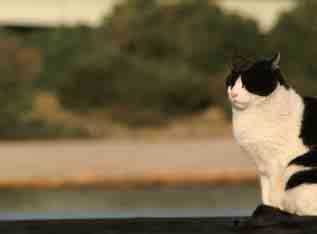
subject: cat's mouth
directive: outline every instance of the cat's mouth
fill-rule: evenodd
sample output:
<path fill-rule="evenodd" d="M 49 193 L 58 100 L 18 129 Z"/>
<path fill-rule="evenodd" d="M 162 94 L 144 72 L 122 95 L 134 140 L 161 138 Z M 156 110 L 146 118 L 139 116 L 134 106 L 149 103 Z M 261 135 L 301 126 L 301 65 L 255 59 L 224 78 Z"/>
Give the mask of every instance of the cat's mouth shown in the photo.
<path fill-rule="evenodd" d="M 234 108 L 239 110 L 243 110 L 247 108 L 248 107 L 248 103 L 244 102 L 238 101 L 235 99 L 230 99 L 231 103 L 233 107 Z"/>

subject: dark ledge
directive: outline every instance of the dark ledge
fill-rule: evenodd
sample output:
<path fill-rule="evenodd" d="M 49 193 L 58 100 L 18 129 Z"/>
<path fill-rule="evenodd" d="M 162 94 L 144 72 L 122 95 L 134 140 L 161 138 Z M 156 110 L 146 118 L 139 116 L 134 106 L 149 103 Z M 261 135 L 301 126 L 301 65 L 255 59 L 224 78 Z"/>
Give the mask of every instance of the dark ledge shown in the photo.
<path fill-rule="evenodd" d="M 171 233 L 184 234 L 232 234 L 236 233 L 251 234 L 294 234 L 317 233 L 317 217 L 303 217 L 293 216 L 283 212 L 264 206 L 260 206 L 251 218 L 159 218 L 147 218 L 125 219 L 105 219 L 57 220 L 43 220 L 21 221 L 0 221 L 0 233 L 3 234 L 80 234 L 143 234 L 167 234 Z"/>

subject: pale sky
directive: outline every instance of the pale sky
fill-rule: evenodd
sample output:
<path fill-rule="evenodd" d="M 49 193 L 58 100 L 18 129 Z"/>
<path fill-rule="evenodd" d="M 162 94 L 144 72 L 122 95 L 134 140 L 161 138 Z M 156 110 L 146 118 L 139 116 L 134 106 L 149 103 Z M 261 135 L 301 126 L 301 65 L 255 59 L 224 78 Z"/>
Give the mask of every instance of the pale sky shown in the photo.
<path fill-rule="evenodd" d="M 260 24 L 261 30 L 265 31 L 269 30 L 277 21 L 280 14 L 285 11 L 289 10 L 296 6 L 296 1 L 292 0 L 261 0 L 263 1 L 257 0 L 221 0 L 220 5 L 226 10 L 232 12 L 239 12 L 240 14 L 245 15 L 257 20 Z"/>
<path fill-rule="evenodd" d="M 68 24 L 73 24 L 82 22 L 91 25 L 97 25 L 105 14 L 110 11 L 115 2 L 119 0 L 1 0 L 0 7 L 1 11 L 0 18 L 0 24 L 6 23 L 21 24 L 49 25 Z"/>
<path fill-rule="evenodd" d="M 0 7 L 1 11 L 0 18 L 0 24 L 7 24 L 5 23 L 16 24 L 54 25 L 63 24 L 75 24 L 80 22 L 91 25 L 97 25 L 101 22 L 102 18 L 106 13 L 111 11 L 113 5 L 120 0 L 1 0 Z M 261 0 L 221 0 L 219 3 L 221 7 L 228 11 L 238 12 L 253 18 L 259 21 L 262 30 L 268 30 L 276 21 L 280 12 L 290 9 L 295 5 L 294 0 Z"/>

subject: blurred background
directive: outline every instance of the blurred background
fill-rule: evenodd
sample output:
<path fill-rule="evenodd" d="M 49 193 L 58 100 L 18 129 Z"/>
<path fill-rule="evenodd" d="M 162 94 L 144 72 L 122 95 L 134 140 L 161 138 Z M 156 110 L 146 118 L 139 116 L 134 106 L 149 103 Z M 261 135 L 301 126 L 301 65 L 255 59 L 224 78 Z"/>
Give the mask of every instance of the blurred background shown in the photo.
<path fill-rule="evenodd" d="M 231 132 L 231 110 L 225 94 L 224 79 L 230 68 L 231 56 L 237 53 L 255 56 L 270 56 L 279 50 L 282 55 L 282 69 L 286 78 L 301 94 L 316 95 L 317 55 L 316 39 L 317 33 L 317 1 L 276 0 L 130 0 L 2 0 L 0 8 L 0 152 L 1 156 L 0 173 L 0 218 L 11 217 L 67 217 L 190 216 L 216 216 L 249 215 L 260 200 L 254 168 L 250 161 L 234 142 Z"/>

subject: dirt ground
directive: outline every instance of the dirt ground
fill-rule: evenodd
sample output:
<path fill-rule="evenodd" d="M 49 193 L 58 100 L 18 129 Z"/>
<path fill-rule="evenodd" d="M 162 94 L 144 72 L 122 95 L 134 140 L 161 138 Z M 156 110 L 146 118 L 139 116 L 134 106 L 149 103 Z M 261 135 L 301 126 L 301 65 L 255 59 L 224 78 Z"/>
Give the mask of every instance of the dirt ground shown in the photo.
<path fill-rule="evenodd" d="M 77 141 L 10 143 L 0 143 L 1 160 L 0 169 L 0 187 L 24 186 L 47 187 L 72 186 L 88 186 L 92 185 L 103 186 L 148 185 L 161 185 L 197 183 L 237 183 L 255 180 L 254 167 L 250 161 L 236 144 L 232 138 L 210 138 L 173 141 L 169 140 L 145 141 L 137 140 L 133 141 L 119 140 Z"/>

